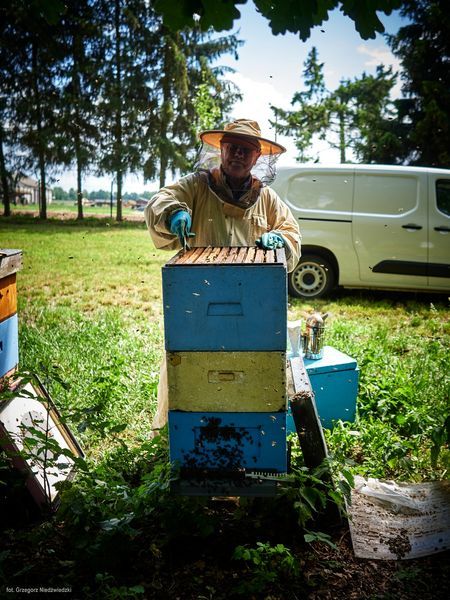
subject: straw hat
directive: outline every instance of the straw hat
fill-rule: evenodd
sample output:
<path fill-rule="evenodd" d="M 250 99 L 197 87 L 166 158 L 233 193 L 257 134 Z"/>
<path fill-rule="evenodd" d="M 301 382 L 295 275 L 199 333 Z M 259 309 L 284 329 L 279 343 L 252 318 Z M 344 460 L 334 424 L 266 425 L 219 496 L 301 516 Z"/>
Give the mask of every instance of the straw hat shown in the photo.
<path fill-rule="evenodd" d="M 220 148 L 221 141 L 229 141 L 232 143 L 246 142 L 250 145 L 261 150 L 261 155 L 274 155 L 283 153 L 287 150 L 281 145 L 265 138 L 261 137 L 261 131 L 258 122 L 245 119 L 238 119 L 225 125 L 223 130 L 208 130 L 200 133 L 200 139 L 205 143 L 216 148 Z"/>

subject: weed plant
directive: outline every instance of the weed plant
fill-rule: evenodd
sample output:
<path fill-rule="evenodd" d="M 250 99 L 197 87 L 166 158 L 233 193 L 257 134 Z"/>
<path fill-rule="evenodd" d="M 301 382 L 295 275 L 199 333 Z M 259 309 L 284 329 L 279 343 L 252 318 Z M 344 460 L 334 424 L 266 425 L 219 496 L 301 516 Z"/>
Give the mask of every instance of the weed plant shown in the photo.
<path fill-rule="evenodd" d="M 340 503 L 340 497 L 306 470 L 294 438 L 293 475 L 297 483 L 278 502 L 243 500 L 235 511 L 220 510 L 206 499 L 175 497 L 169 492 L 172 473 L 169 467 L 166 431 L 152 440 L 150 432 L 163 346 L 160 268 L 170 256 L 154 248 L 142 224 L 32 222 L 18 217 L 0 223 L 1 247 L 23 249 L 24 268 L 18 273 L 20 369 L 37 373 L 86 453 L 86 460 L 74 482 L 61 485 L 61 507 L 55 516 L 31 528 L 7 533 L 5 549 L 0 554 L 0 570 L 6 582 L 67 584 L 73 582 L 82 598 L 167 598 L 178 586 L 175 573 L 188 554 L 192 572 L 185 582 L 186 597 L 230 597 L 245 594 L 282 594 L 288 578 L 300 596 L 306 584 L 292 553 L 305 550 L 298 541 L 299 523 L 306 530 L 304 541 L 332 543 L 328 534 L 312 531 L 315 516 L 330 498 Z M 449 477 L 449 381 L 450 313 L 446 296 L 361 292 L 340 292 L 311 306 L 291 298 L 288 318 L 294 320 L 310 309 L 328 311 L 327 343 L 355 358 L 361 371 L 355 423 L 339 422 L 325 432 L 335 473 L 346 473 L 347 488 L 353 474 L 400 480 L 419 481 Z M 200 588 L 204 595 L 191 595 Z"/>

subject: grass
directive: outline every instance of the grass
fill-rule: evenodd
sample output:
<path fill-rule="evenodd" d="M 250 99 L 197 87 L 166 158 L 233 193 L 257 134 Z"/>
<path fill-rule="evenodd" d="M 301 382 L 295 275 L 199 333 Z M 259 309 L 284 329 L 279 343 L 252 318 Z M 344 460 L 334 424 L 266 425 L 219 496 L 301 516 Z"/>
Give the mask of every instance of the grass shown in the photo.
<path fill-rule="evenodd" d="M 72 201 L 54 201 L 47 205 L 47 214 L 49 218 L 54 214 L 58 214 L 61 219 L 62 214 L 70 217 L 76 218 L 78 209 L 76 202 Z M 110 205 L 95 206 L 83 205 L 83 215 L 88 218 L 94 216 L 111 216 L 111 209 Z M 34 213 L 38 212 L 39 208 L 37 204 L 29 204 L 19 205 L 11 205 L 11 211 L 14 216 L 23 213 Z M 135 210 L 130 207 L 122 205 L 122 213 L 124 217 L 128 217 L 137 218 L 143 220 L 143 213 Z M 115 218 L 116 212 L 116 206 L 114 203 L 112 209 L 112 218 Z"/>
<path fill-rule="evenodd" d="M 92 313 L 108 307 L 118 307 L 145 315 L 149 318 L 159 317 L 161 313 L 160 267 L 168 257 L 162 252 L 155 250 L 151 243 L 149 234 L 142 223 L 124 223 L 119 225 L 114 222 L 93 219 L 84 224 L 71 221 L 40 222 L 36 224 L 29 220 L 12 218 L 2 229 L 2 247 L 18 247 L 23 250 L 24 268 L 19 275 L 19 307 L 28 310 L 64 306 L 85 313 Z"/>
<path fill-rule="evenodd" d="M 4 530 L 0 555 L 0 579 L 6 585 L 72 587 L 74 597 L 99 600 L 142 598 L 213 598 L 248 597 L 297 598 L 334 588 L 338 597 L 372 598 L 379 581 L 386 581 L 384 597 L 414 598 L 420 580 L 426 600 L 437 599 L 445 588 L 445 560 L 425 566 L 414 561 L 407 577 L 392 577 L 392 565 L 372 560 L 369 573 L 363 562 L 353 560 L 347 536 L 309 532 L 304 540 L 301 527 L 315 514 L 314 502 L 322 502 L 327 489 L 319 489 L 306 471 L 299 469 L 299 484 L 290 495 L 273 501 L 242 501 L 234 511 L 203 499 L 177 497 L 170 493 L 167 442 L 165 433 L 150 441 L 150 422 L 156 407 L 156 392 L 163 347 L 161 267 L 171 255 L 155 249 L 143 224 L 95 219 L 42 222 L 23 215 L 0 220 L 1 247 L 23 249 L 24 269 L 18 273 L 20 368 L 38 373 L 87 454 L 76 481 L 62 486 L 60 510 L 51 518 L 35 521 L 25 528 L 22 505 L 14 503 L 0 513 L 0 529 Z M 356 422 L 339 422 L 325 433 L 336 470 L 347 469 L 354 474 L 411 481 L 448 478 L 449 456 L 448 444 L 450 313 L 446 296 L 343 291 L 310 305 L 290 298 L 289 319 L 295 320 L 311 309 L 329 312 L 326 342 L 356 358 L 361 371 Z M 312 551 L 306 542 L 328 538 L 331 548 L 317 542 Z M 295 466 L 302 466 L 298 448 L 292 453 Z M 0 460 L 0 500 L 5 469 Z M 16 512 L 20 523 L 13 528 L 11 518 Z M 340 588 L 348 579 L 350 587 Z"/>
<path fill-rule="evenodd" d="M 116 397 L 108 409 L 114 426 L 120 421 L 129 422 L 126 435 L 130 438 L 145 431 L 141 414 L 148 416 L 153 412 L 159 362 L 162 352 L 161 267 L 171 255 L 155 249 L 143 223 L 117 223 L 93 219 L 85 224 L 74 221 L 35 222 L 25 217 L 13 218 L 0 223 L 2 246 L 23 249 L 24 268 L 18 275 L 21 363 L 25 368 L 36 370 L 58 365 L 71 385 L 71 393 L 64 392 L 62 403 L 69 411 L 72 403 L 90 405 L 98 377 L 117 379 L 124 390 L 122 403 Z M 357 359 L 360 372 L 357 423 L 340 424 L 327 434 L 330 448 L 341 461 L 350 461 L 355 472 L 371 476 L 416 479 L 444 477 L 448 466 L 448 450 L 440 452 L 438 462 L 430 457 L 444 433 L 449 398 L 448 351 L 450 339 L 450 315 L 447 298 L 442 295 L 346 291 L 308 305 L 291 297 L 288 317 L 294 321 L 312 309 L 330 312 L 327 322 L 327 343 Z"/>

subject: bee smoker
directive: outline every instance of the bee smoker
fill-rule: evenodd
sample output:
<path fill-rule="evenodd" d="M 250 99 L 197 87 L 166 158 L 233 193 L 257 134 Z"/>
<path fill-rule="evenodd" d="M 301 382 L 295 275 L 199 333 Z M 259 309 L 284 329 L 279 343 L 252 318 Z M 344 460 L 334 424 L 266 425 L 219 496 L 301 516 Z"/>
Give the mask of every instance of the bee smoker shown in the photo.
<path fill-rule="evenodd" d="M 323 355 L 323 351 L 325 330 L 325 321 L 329 313 L 322 314 L 315 312 L 309 316 L 306 321 L 306 329 L 303 338 L 303 350 L 306 358 L 316 360 L 321 359 Z"/>

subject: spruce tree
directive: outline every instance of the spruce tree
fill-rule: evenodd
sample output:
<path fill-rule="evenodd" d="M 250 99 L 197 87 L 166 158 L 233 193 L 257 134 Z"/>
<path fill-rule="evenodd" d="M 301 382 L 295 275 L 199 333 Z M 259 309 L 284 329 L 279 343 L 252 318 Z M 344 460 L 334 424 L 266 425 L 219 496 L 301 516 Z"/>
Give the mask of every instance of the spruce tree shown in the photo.
<path fill-rule="evenodd" d="M 404 97 L 397 102 L 399 115 L 398 130 L 403 146 L 403 159 L 410 164 L 439 167 L 450 167 L 450 13 L 448 2 L 444 0 L 403 0 L 401 14 L 410 20 L 409 24 L 400 28 L 397 34 L 386 36 L 393 52 L 402 62 L 402 78 L 404 82 L 402 89 Z"/>
<path fill-rule="evenodd" d="M 204 127 L 205 119 L 213 126 L 218 126 L 226 117 L 232 105 L 240 96 L 234 85 L 223 77 L 229 71 L 220 65 L 213 67 L 209 64 L 227 52 L 236 52 L 240 43 L 234 35 L 213 38 L 213 31 L 202 32 L 196 27 L 174 33 L 161 25 L 159 32 L 161 60 L 159 64 L 159 76 L 157 82 L 157 104 L 154 108 L 156 118 L 159 123 L 156 154 L 149 155 L 144 166 L 145 177 L 151 179 L 159 172 L 160 187 L 164 186 L 168 170 L 174 175 L 177 171 L 184 173 L 192 169 L 195 158 L 195 150 L 198 143 L 198 131 Z"/>
<path fill-rule="evenodd" d="M 294 94 L 292 101 L 295 110 L 288 111 L 275 107 L 271 107 L 275 115 L 275 121 L 270 121 L 279 133 L 295 136 L 295 144 L 299 152 L 296 160 L 303 162 L 314 158 L 310 152 L 314 139 L 326 140 L 330 147 L 338 149 L 341 163 L 348 162 L 348 150 L 353 150 L 358 160 L 375 163 L 382 156 L 385 162 L 393 162 L 396 146 L 387 126 L 395 114 L 394 105 L 390 100 L 389 94 L 395 82 L 395 76 L 390 69 L 379 66 L 375 76 L 365 74 L 353 80 L 342 80 L 337 88 L 332 91 L 326 90 L 323 73 L 323 63 L 319 63 L 317 51 L 314 47 L 305 61 L 303 75 L 305 90 Z M 382 145 L 383 153 L 378 146 Z"/>
<path fill-rule="evenodd" d="M 60 163 L 62 147 L 56 124 L 60 101 L 56 66 L 61 57 L 62 50 L 57 37 L 57 26 L 38 5 L 31 5 L 23 0 L 2 7 L 2 62 L 1 66 L 2 80 L 7 82 L 6 89 L 1 91 L 8 96 L 2 98 L 0 109 L 2 113 L 2 136 L 3 172 L 2 179 L 5 185 L 7 171 L 5 149 L 10 153 L 14 151 L 24 153 L 23 165 L 38 170 L 39 190 L 39 217 L 45 219 L 47 215 L 47 202 L 46 198 L 48 173 L 51 166 Z"/>
<path fill-rule="evenodd" d="M 87 0 L 67 0 L 66 11 L 61 17 L 60 39 L 64 49 L 64 55 L 60 65 L 61 109 L 58 116 L 58 127 L 64 142 L 64 154 L 63 159 L 66 166 L 75 165 L 77 176 L 77 204 L 78 220 L 83 218 L 82 192 L 83 174 L 95 163 L 97 146 L 99 139 L 99 132 L 96 121 L 96 109 L 98 101 L 98 87 L 96 83 L 96 55 L 98 44 L 98 29 L 96 25 L 92 3 Z"/>
<path fill-rule="evenodd" d="M 122 187 L 125 174 L 139 171 L 143 164 L 144 142 L 155 137 L 155 124 L 149 116 L 155 103 L 153 101 L 157 46 L 154 14 L 149 4 L 143 0 L 115 0 L 111 1 L 101 0 L 97 5 L 97 21 L 101 35 L 101 41 L 98 66 L 98 111 L 101 136 L 99 170 L 114 175 L 117 192 L 117 208 L 116 217 L 118 221 L 122 220 Z"/>

